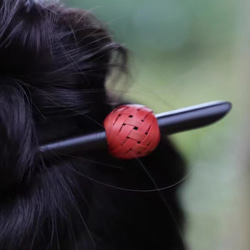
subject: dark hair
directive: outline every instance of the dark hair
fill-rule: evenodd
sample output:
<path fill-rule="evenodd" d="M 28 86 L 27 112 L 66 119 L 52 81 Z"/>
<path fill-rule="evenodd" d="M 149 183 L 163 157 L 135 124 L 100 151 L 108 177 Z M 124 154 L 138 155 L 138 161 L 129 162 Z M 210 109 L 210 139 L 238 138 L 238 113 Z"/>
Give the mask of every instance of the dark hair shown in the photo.
<path fill-rule="evenodd" d="M 105 116 L 113 109 L 105 87 L 105 81 L 113 68 L 126 69 L 126 50 L 120 45 L 114 42 L 102 24 L 86 11 L 67 8 L 58 3 L 40 2 L 29 0 L 1 0 L 0 5 L 0 104 L 0 160 L 0 250 L 14 250 L 93 249 L 108 250 L 185 249 L 182 234 L 182 215 L 177 196 L 177 184 L 184 176 L 184 162 L 169 141 L 164 139 L 154 153 L 140 160 L 121 161 L 113 158 L 102 150 L 87 152 L 79 152 L 73 155 L 54 155 L 45 159 L 36 152 L 40 144 L 53 140 L 99 129 Z M 156 189 L 165 187 L 160 192 Z"/>

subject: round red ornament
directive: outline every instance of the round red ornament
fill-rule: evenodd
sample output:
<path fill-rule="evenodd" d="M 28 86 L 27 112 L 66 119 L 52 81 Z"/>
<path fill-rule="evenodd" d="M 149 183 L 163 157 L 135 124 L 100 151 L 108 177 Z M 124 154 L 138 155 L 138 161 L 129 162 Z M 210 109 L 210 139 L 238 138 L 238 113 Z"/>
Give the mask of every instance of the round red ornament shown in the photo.
<path fill-rule="evenodd" d="M 153 111 L 145 106 L 133 104 L 134 105 L 124 105 L 119 107 L 115 109 L 106 117 L 104 121 L 104 125 L 106 133 L 107 141 L 110 153 L 115 157 L 123 159 L 131 159 L 145 156 L 152 152 L 156 148 L 159 143 L 160 139 L 160 132 L 157 120 L 153 113 Z"/>

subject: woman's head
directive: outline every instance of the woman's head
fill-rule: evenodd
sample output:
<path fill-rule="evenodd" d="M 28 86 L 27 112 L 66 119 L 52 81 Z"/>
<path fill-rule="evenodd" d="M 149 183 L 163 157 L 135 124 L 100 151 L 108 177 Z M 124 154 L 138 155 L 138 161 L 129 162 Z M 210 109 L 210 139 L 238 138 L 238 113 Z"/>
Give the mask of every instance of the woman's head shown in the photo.
<path fill-rule="evenodd" d="M 163 186 L 172 185 L 183 177 L 183 163 L 181 158 L 168 141 L 163 142 L 156 151 L 142 162 L 134 160 L 127 162 L 116 160 L 103 151 L 81 153 L 77 155 L 55 155 L 47 159 L 36 153 L 40 144 L 45 142 L 99 129 L 106 115 L 111 110 L 105 89 L 105 82 L 113 67 L 126 68 L 126 50 L 114 41 L 102 24 L 86 11 L 67 8 L 56 1 L 2 0 L 0 6 L 0 148 L 0 249 L 17 250 L 71 249 L 130 250 L 153 249 L 156 245 L 158 250 L 165 249 L 184 249 L 179 228 L 182 216 L 177 197 L 175 185 L 164 194 L 135 191 L 142 188 L 157 190 L 153 177 Z M 150 168 L 145 172 L 144 163 Z M 165 234 L 170 236 L 165 241 Z"/>
<path fill-rule="evenodd" d="M 41 249 L 49 244 L 48 239 L 55 240 L 51 233 L 46 237 L 46 230 L 51 231 L 53 227 L 59 225 L 64 233 L 68 222 L 61 220 L 62 216 L 70 216 L 72 208 L 80 206 L 73 193 L 76 187 L 69 187 L 73 181 L 72 173 L 59 164 L 61 168 L 57 169 L 56 164 L 40 157 L 37 153 L 38 146 L 45 141 L 77 133 L 81 130 L 93 129 L 105 117 L 106 103 L 105 81 L 114 63 L 114 57 L 121 54 L 125 60 L 125 49 L 114 42 L 102 24 L 86 11 L 67 8 L 60 4 L 49 1 L 9 0 L 2 0 L 0 4 L 0 104 L 0 155 L 1 159 L 0 178 L 1 214 L 7 220 L 1 220 L 0 245 L 2 249 L 28 249 L 32 246 L 37 249 L 44 236 L 47 239 Z M 37 233 L 42 227 L 44 232 L 42 236 Z M 79 219 L 79 212 L 71 213 Z M 121 65 L 125 65 L 125 61 L 120 61 Z"/>

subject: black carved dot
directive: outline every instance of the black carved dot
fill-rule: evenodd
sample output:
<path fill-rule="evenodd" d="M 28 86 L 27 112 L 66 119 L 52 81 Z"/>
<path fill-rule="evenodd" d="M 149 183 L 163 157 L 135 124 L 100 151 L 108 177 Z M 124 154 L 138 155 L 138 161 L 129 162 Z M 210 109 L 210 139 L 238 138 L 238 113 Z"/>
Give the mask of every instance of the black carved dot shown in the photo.
<path fill-rule="evenodd" d="M 138 127 L 135 127 L 132 129 L 137 130 L 138 130 Z"/>
<path fill-rule="evenodd" d="M 134 115 L 129 115 L 130 118 L 134 117 L 132 116 Z"/>

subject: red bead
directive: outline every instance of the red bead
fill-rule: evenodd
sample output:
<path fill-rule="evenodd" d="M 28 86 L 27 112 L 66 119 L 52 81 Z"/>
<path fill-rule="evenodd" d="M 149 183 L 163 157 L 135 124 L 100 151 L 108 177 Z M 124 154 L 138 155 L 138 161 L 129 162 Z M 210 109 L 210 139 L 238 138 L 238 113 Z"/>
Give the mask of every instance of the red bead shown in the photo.
<path fill-rule="evenodd" d="M 145 106 L 132 104 L 134 105 L 124 105 L 119 107 L 115 109 L 105 118 L 104 123 L 109 150 L 111 154 L 115 157 L 123 159 L 131 159 L 145 156 L 152 152 L 156 148 L 159 143 L 160 139 L 160 132 L 157 120 L 153 113 L 153 111 Z"/>

